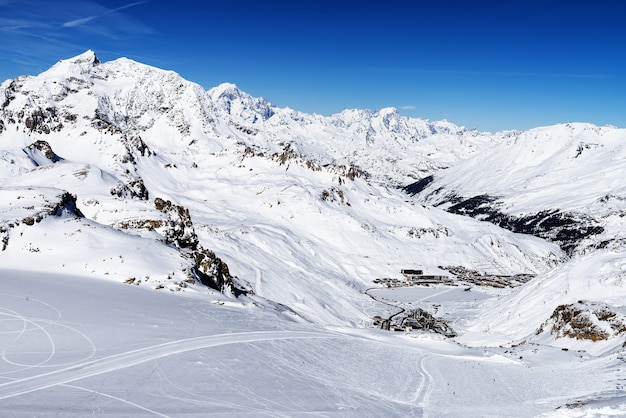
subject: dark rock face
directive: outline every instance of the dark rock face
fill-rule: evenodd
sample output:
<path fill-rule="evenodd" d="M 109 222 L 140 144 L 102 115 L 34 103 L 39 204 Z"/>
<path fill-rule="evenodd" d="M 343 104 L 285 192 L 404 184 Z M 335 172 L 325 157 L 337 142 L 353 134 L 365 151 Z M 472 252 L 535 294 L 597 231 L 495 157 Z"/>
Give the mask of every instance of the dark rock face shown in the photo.
<path fill-rule="evenodd" d="M 1 251 L 5 251 L 8 245 L 9 241 L 9 236 L 8 227 L 4 226 L 0 226 L 0 237 Z"/>
<path fill-rule="evenodd" d="M 403 190 L 407 193 L 411 195 L 415 195 L 421 192 L 430 184 L 434 181 L 434 176 L 430 175 L 430 176 L 425 177 L 418 181 L 409 185 L 404 187 Z"/>
<path fill-rule="evenodd" d="M 248 292 L 235 286 L 233 279 L 229 271 L 227 264 L 224 262 L 211 251 L 201 247 L 190 254 L 195 263 L 192 269 L 192 274 L 204 285 L 216 290 L 223 292 L 227 290 L 231 292 L 236 297 L 243 294 L 247 294 Z"/>
<path fill-rule="evenodd" d="M 63 129 L 63 125 L 61 115 L 56 107 L 47 107 L 45 108 L 40 107 L 36 108 L 24 109 L 18 111 L 14 111 L 4 108 L 2 114 L 10 124 L 16 123 L 22 127 L 22 131 L 32 134 L 36 133 L 41 134 L 49 134 L 52 132 L 57 132 Z M 7 96 L 4 104 L 8 105 L 14 96 Z M 6 95 L 8 90 L 4 90 Z"/>
<path fill-rule="evenodd" d="M 60 200 L 53 205 L 49 206 L 49 214 L 55 216 L 62 216 L 65 214 L 81 218 L 85 216 L 84 215 L 77 206 L 76 200 L 76 196 L 71 194 L 69 192 L 65 192 L 59 196 Z"/>
<path fill-rule="evenodd" d="M 178 248 L 182 250 L 184 255 L 193 261 L 193 265 L 190 270 L 190 275 L 204 285 L 221 292 L 229 291 L 236 297 L 250 292 L 236 286 L 226 263 L 224 262 L 211 251 L 202 247 L 195 232 L 188 209 L 180 205 L 174 204 L 170 201 L 157 197 L 154 202 L 156 209 L 166 214 L 169 220 L 164 222 L 159 222 L 158 228 L 163 228 L 163 235 L 167 243 L 173 244 Z"/>
<path fill-rule="evenodd" d="M 544 210 L 539 212 L 518 217 L 507 215 L 499 211 L 497 198 L 485 195 L 480 195 L 463 200 L 449 207 L 447 211 L 453 213 L 469 216 L 493 223 L 512 232 L 527 234 L 543 238 L 558 244 L 567 254 L 572 255 L 582 240 L 591 236 L 601 234 L 605 229 L 594 219 L 583 214 L 562 212 L 558 209 Z"/>
<path fill-rule="evenodd" d="M 167 227 L 164 232 L 165 241 L 178 247 L 177 248 L 195 250 L 198 248 L 199 241 L 194 229 L 188 209 L 180 205 L 177 205 L 168 200 L 167 201 L 157 197 L 154 202 L 156 209 L 166 214 L 169 219 Z"/>
<path fill-rule="evenodd" d="M 597 220 L 584 214 L 571 212 L 563 212 L 558 209 L 543 210 L 538 212 L 521 216 L 508 215 L 500 211 L 502 205 L 498 197 L 485 194 L 474 196 L 468 198 L 449 193 L 437 205 L 452 204 L 446 210 L 451 213 L 472 217 L 480 220 L 489 222 L 516 233 L 521 233 L 535 236 L 549 240 L 557 244 L 570 256 L 575 252 L 582 240 L 603 233 L 604 229 Z M 433 181 L 432 175 L 403 188 L 405 192 L 412 195 L 419 194 Z M 437 194 L 441 190 L 437 190 L 431 194 Z"/>
<path fill-rule="evenodd" d="M 137 164 L 137 157 L 149 157 L 155 155 L 155 154 L 147 145 L 139 135 L 133 135 L 131 136 L 124 136 L 119 140 L 123 143 L 126 150 L 124 154 L 119 155 L 119 161 L 123 163 L 128 163 Z"/>
<path fill-rule="evenodd" d="M 4 101 L 2 105 L 3 109 L 7 107 L 11 102 L 11 101 L 15 99 L 17 91 L 19 90 L 18 82 L 19 78 L 11 81 L 10 85 L 8 86 L 4 92 Z"/>
<path fill-rule="evenodd" d="M 36 165 L 47 164 L 46 162 L 42 163 L 36 158 L 35 153 L 39 153 L 43 155 L 50 163 L 56 163 L 62 160 L 52 149 L 48 142 L 42 140 L 38 140 L 28 146 L 24 148 L 24 152 L 31 157 L 31 158 Z"/>

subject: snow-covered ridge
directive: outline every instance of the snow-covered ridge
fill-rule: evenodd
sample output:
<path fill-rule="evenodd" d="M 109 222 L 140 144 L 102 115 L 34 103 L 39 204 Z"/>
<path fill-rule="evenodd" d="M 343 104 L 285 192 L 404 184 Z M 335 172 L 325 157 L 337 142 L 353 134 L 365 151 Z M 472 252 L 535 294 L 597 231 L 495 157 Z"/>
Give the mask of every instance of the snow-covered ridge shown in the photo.
<path fill-rule="evenodd" d="M 530 233 L 555 240 L 570 251 L 586 252 L 593 248 L 623 246 L 626 241 L 624 230 L 624 215 L 626 211 L 626 187 L 621 179 L 626 178 L 626 130 L 613 127 L 602 127 L 581 123 L 571 123 L 533 129 L 525 132 L 502 134 L 493 147 L 446 170 L 435 174 L 429 183 L 416 188 L 420 200 L 446 208 L 453 212 L 477 216 L 518 232 Z"/>
<path fill-rule="evenodd" d="M 239 90 L 235 85 L 226 83 L 206 91 L 196 84 L 184 80 L 174 72 L 161 70 L 123 58 L 101 64 L 91 50 L 76 57 L 61 61 L 40 75 L 5 81 L 0 88 L 6 100 L 2 108 L 5 116 L 2 121 L 5 127 L 22 111 L 26 116 L 41 109 L 45 121 L 35 128 L 51 130 L 58 126 L 48 123 L 50 110 L 71 119 L 79 114 L 83 117 L 98 118 L 126 131 L 161 128 L 160 121 L 189 141 L 205 136 L 231 136 L 251 147 L 266 153 L 282 152 L 286 143 L 303 158 L 321 165 L 350 163 L 366 171 L 375 179 L 402 185 L 467 157 L 492 140 L 487 134 L 467 130 L 445 121 L 433 122 L 400 116 L 395 109 L 367 110 L 347 110 L 332 116 L 311 115 L 285 108 L 277 108 L 263 98 L 255 98 Z"/>

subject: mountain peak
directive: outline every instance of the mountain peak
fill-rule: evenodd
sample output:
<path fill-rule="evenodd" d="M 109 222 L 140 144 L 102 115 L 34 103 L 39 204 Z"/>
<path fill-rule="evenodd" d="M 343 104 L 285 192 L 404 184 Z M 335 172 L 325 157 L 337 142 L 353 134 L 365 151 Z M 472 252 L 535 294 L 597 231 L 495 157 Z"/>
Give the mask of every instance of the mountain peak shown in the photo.
<path fill-rule="evenodd" d="M 93 67 L 101 62 L 93 50 L 88 50 L 74 57 L 60 61 L 54 66 L 51 68 L 60 67 L 65 68 L 69 66 L 79 67 L 83 71 L 88 71 Z"/>
<path fill-rule="evenodd" d="M 65 61 L 71 62 L 77 64 L 83 64 L 92 66 L 100 63 L 100 61 L 93 50 L 89 49 L 83 53 L 76 56 Z"/>
<path fill-rule="evenodd" d="M 207 91 L 207 93 L 211 100 L 219 104 L 221 108 L 231 116 L 237 114 L 245 120 L 254 123 L 260 120 L 268 120 L 274 113 L 273 107 L 269 102 L 263 98 L 256 98 L 241 90 L 235 84 L 229 83 L 223 83 Z"/>
<path fill-rule="evenodd" d="M 51 75 L 51 74 L 60 76 L 64 75 L 82 73 L 88 73 L 92 68 L 100 63 L 100 61 L 93 50 L 88 50 L 83 53 L 74 57 L 67 59 L 58 61 L 56 64 L 42 74 Z"/>
<path fill-rule="evenodd" d="M 378 110 L 378 113 L 381 115 L 391 115 L 398 114 L 397 109 L 394 107 L 386 107 Z"/>
<path fill-rule="evenodd" d="M 243 94 L 242 90 L 239 89 L 238 86 L 232 83 L 226 83 L 222 83 L 215 87 L 209 90 L 209 94 L 213 99 L 217 99 L 222 97 L 226 97 L 232 100 L 233 98 L 237 97 L 241 97 Z"/>
<path fill-rule="evenodd" d="M 234 90 L 241 91 L 236 84 L 227 82 L 224 82 L 215 87 L 215 89 L 220 89 L 225 91 L 228 90 Z"/>

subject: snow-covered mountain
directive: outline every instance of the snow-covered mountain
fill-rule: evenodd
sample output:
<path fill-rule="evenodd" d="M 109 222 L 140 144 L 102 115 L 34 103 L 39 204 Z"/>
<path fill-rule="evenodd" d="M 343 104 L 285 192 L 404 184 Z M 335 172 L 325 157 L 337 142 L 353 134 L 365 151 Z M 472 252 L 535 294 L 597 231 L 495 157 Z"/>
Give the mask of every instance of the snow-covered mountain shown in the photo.
<path fill-rule="evenodd" d="M 501 133 L 492 147 L 446 170 L 424 179 L 408 188 L 413 193 L 417 193 L 421 201 L 444 208 L 453 213 L 460 213 L 491 221 L 511 230 L 545 237 L 559 244 L 570 253 L 583 253 L 598 248 L 621 248 L 625 241 L 624 216 L 626 212 L 625 186 L 623 180 L 626 176 L 626 130 L 612 127 L 599 127 L 587 124 L 573 123 L 517 132 Z"/>
<path fill-rule="evenodd" d="M 471 292 L 453 288 L 416 297 L 434 320 L 450 323 L 457 338 L 438 344 L 498 347 L 532 347 L 525 344 L 584 349 L 615 366 L 625 333 L 623 299 L 626 196 L 624 189 L 624 129 L 577 124 L 541 128 L 524 132 L 481 133 L 448 123 L 403 117 L 394 109 L 344 111 L 332 116 L 312 115 L 271 105 L 266 99 L 252 97 L 229 83 L 207 90 L 170 72 L 122 58 L 102 64 L 91 50 L 76 57 L 60 62 L 38 76 L 23 76 L 0 84 L 0 277 L 20 271 L 45 275 L 90 277 L 180 294 L 215 302 L 210 309 L 241 304 L 266 328 L 271 321 L 349 334 L 373 331 L 374 316 L 397 316 L 396 305 L 407 312 L 416 300 L 404 300 L 398 283 L 403 269 L 423 270 L 427 276 L 447 276 Z M 572 317 L 595 326 L 578 335 Z M 414 338 L 383 337 L 410 347 Z M 550 402 L 551 406 L 581 398 L 574 395 Z M 436 299 L 448 291 L 456 300 Z M 385 282 L 391 289 L 378 289 Z"/>

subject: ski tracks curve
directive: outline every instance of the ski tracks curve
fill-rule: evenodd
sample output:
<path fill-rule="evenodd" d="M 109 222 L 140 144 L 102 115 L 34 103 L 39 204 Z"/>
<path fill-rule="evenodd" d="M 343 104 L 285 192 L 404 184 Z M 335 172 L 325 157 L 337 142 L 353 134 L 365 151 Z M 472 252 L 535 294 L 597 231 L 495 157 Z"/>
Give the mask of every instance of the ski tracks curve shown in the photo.
<path fill-rule="evenodd" d="M 99 359 L 81 363 L 53 371 L 0 384 L 0 399 L 5 399 L 68 383 L 85 378 L 111 372 L 172 355 L 195 350 L 230 344 L 248 343 L 277 340 L 323 338 L 337 338 L 337 335 L 327 334 L 317 332 L 293 331 L 255 331 L 250 332 L 223 334 L 205 336 L 173 341 L 126 352 Z"/>
<path fill-rule="evenodd" d="M 423 417 L 427 417 L 426 408 L 428 404 L 432 388 L 433 382 L 433 377 L 427 369 L 426 366 L 427 361 L 430 356 L 425 354 L 420 360 L 418 368 L 419 372 L 422 376 L 422 379 L 417 389 L 415 394 L 414 399 L 422 409 Z"/>

